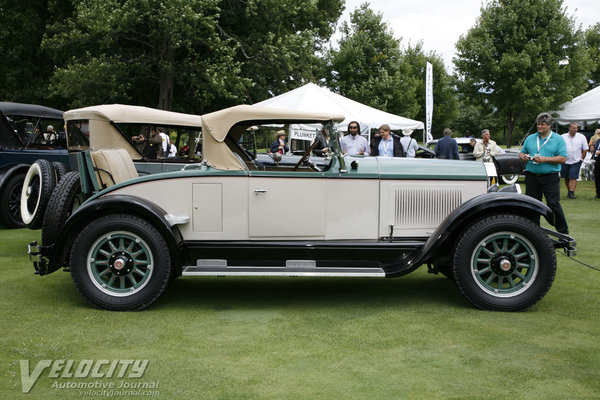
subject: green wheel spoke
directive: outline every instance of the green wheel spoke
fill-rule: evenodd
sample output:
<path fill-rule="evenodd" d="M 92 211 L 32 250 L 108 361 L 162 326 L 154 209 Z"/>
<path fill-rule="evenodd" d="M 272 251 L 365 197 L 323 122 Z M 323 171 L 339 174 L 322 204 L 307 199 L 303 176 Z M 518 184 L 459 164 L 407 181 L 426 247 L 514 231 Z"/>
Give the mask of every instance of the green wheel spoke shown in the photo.
<path fill-rule="evenodd" d="M 491 281 L 497 277 L 497 275 L 496 274 L 492 272 L 488 278 L 485 283 L 489 285 Z"/>
<path fill-rule="evenodd" d="M 107 260 L 95 260 L 94 263 L 97 266 L 108 266 L 109 261 Z"/>
<path fill-rule="evenodd" d="M 135 259 L 140 255 L 145 253 L 145 251 L 143 248 L 135 252 L 130 253 L 133 258 Z"/>
<path fill-rule="evenodd" d="M 480 276 L 481 275 L 485 273 L 492 271 L 491 266 L 487 266 L 489 267 L 484 268 L 478 272 Z"/>
<path fill-rule="evenodd" d="M 116 247 L 115 246 L 112 239 L 107 242 L 107 243 L 109 246 L 112 253 L 115 253 L 119 251 L 120 250 Z"/>
<path fill-rule="evenodd" d="M 519 271 L 515 270 L 513 273 L 513 275 L 515 275 L 523 281 L 527 280 L 526 279 L 525 276 L 522 275 Z"/>
<path fill-rule="evenodd" d="M 138 283 L 134 276 L 133 277 L 133 273 L 129 273 L 127 276 L 127 277 L 130 281 L 134 287 L 138 284 Z"/>
<path fill-rule="evenodd" d="M 530 264 L 528 263 L 523 263 L 517 262 L 517 267 L 520 268 L 524 268 L 526 269 L 530 268 Z"/>
<path fill-rule="evenodd" d="M 479 258 L 475 261 L 479 264 L 491 265 L 491 259 L 487 259 Z"/>
<path fill-rule="evenodd" d="M 495 254 L 495 253 L 491 251 L 484 247 L 483 248 L 482 246 L 481 251 L 486 253 L 486 254 L 491 257 L 490 258 L 494 256 Z"/>
<path fill-rule="evenodd" d="M 113 274 L 107 283 L 107 286 L 112 287 L 112 286 L 114 283 L 117 277 L 118 276 Z"/>
<path fill-rule="evenodd" d="M 523 253 L 516 254 L 514 255 L 515 259 L 519 260 L 520 259 L 524 257 L 527 257 L 531 255 L 527 252 L 523 252 Z"/>
<path fill-rule="evenodd" d="M 106 251 L 102 249 L 100 249 L 99 248 L 98 253 L 102 255 L 106 258 L 108 259 L 113 254 L 110 252 Z"/>
<path fill-rule="evenodd" d="M 508 283 L 510 287 L 510 288 L 514 288 L 516 285 L 513 279 L 512 280 L 512 276 L 507 276 L 506 278 Z"/>
<path fill-rule="evenodd" d="M 134 244 L 135 246 L 135 242 L 134 240 L 130 240 L 129 244 L 125 250 L 123 250 L 127 253 L 131 254 L 133 250 Z"/>
<path fill-rule="evenodd" d="M 511 254 L 516 258 L 517 256 L 515 253 L 519 247 L 520 245 L 517 241 L 512 247 L 511 249 L 507 250 L 507 252 Z"/>
<path fill-rule="evenodd" d="M 125 249 L 125 242 L 124 238 L 119 238 L 119 242 L 117 243 L 119 243 L 118 248 L 120 251 L 124 251 Z"/>
<path fill-rule="evenodd" d="M 105 269 L 99 273 L 98 272 L 98 277 L 100 277 L 100 278 L 104 276 L 110 272 L 111 271 L 110 268 L 107 268 Z"/>

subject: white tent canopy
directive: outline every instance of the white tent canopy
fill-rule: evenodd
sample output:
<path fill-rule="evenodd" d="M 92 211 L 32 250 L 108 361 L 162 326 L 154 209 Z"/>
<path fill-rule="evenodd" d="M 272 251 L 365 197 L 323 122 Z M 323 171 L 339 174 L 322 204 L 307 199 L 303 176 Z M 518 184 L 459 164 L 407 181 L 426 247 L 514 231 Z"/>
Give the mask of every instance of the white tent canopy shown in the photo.
<path fill-rule="evenodd" d="M 267 100 L 254 104 L 258 106 L 302 111 L 327 112 L 345 115 L 345 120 L 338 124 L 339 129 L 346 130 L 349 122 L 355 121 L 360 122 L 362 133 L 373 128 L 378 128 L 383 124 L 388 124 L 392 130 L 411 129 L 424 129 L 423 122 L 406 118 L 376 109 L 345 97 L 313 83 L 309 83 L 303 86 Z M 298 133 L 298 139 L 309 139 L 309 132 L 315 132 L 310 126 L 302 125 L 291 131 L 291 136 Z"/>
<path fill-rule="evenodd" d="M 562 111 L 555 112 L 558 116 L 557 121 L 561 124 L 576 123 L 580 125 L 600 122 L 600 86 L 599 86 L 575 98 L 571 101 L 561 105 Z"/>

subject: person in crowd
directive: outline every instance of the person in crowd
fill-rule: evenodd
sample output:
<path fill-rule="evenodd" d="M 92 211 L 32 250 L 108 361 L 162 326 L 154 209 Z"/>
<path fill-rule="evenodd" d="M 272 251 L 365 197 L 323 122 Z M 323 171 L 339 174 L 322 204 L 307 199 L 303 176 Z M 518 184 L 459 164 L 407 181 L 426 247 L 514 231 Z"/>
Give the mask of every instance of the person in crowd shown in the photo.
<path fill-rule="evenodd" d="M 400 142 L 400 138 L 392 133 L 389 125 L 383 124 L 379 129 L 379 137 L 375 137 L 371 144 L 370 155 L 374 156 L 395 157 L 405 157 L 405 153 Z"/>
<path fill-rule="evenodd" d="M 482 132 L 482 142 L 476 143 L 474 148 L 473 153 L 477 161 L 490 162 L 492 157 L 496 157 L 495 156 L 502 151 L 499 146 L 494 141 L 490 139 L 491 135 L 489 129 L 483 129 Z"/>
<path fill-rule="evenodd" d="M 459 158 L 458 144 L 454 138 L 452 138 L 452 132 L 449 128 L 445 128 L 443 132 L 443 136 L 437 143 L 434 150 L 437 158 L 444 159 L 453 159 L 458 160 Z"/>
<path fill-rule="evenodd" d="M 286 135 L 284 130 L 280 130 L 278 131 L 277 132 L 277 138 L 270 146 L 270 152 L 273 153 L 279 153 L 284 154 L 288 152 L 289 150 L 285 140 Z"/>
<path fill-rule="evenodd" d="M 169 135 L 167 135 L 162 127 L 158 127 L 158 135 L 160 136 L 162 144 L 162 156 L 166 158 L 167 157 L 168 157 L 170 146 L 170 140 Z"/>
<path fill-rule="evenodd" d="M 530 135 L 525 139 L 519 157 L 523 160 L 527 160 L 525 177 L 526 194 L 541 201 L 543 196 L 553 213 L 554 225 L 558 232 L 568 234 L 568 226 L 565 215 L 560 203 L 560 180 L 559 173 L 561 166 L 567 159 L 567 147 L 563 138 L 551 130 L 552 116 L 548 113 L 540 113 L 536 119 L 538 132 Z M 536 220 L 539 224 L 539 215 Z"/>
<path fill-rule="evenodd" d="M 597 149 L 596 144 L 597 140 L 600 139 L 600 128 L 596 129 L 594 134 L 590 139 L 588 146 L 589 146 L 589 151 L 592 156 L 593 157 Z"/>
<path fill-rule="evenodd" d="M 470 138 L 469 143 L 469 152 L 473 153 L 475 148 L 475 146 L 477 143 L 477 142 L 474 138 Z"/>
<path fill-rule="evenodd" d="M 402 129 L 403 137 L 399 140 L 407 157 L 413 158 L 416 156 L 416 152 L 419 148 L 417 141 L 411 137 L 413 130 L 411 129 Z"/>
<path fill-rule="evenodd" d="M 600 199 L 600 134 L 593 146 L 594 150 L 592 154 L 592 157 L 595 162 L 594 176 L 595 180 L 596 199 Z M 599 133 L 600 129 L 595 132 Z"/>
<path fill-rule="evenodd" d="M 174 143 L 170 143 L 169 148 L 169 152 L 168 156 L 169 158 L 173 158 L 177 156 L 177 148 Z"/>
<path fill-rule="evenodd" d="M 145 158 L 154 160 L 156 159 L 162 143 L 162 138 L 156 134 L 156 129 L 152 128 L 148 131 L 146 131 L 147 135 L 146 139 L 142 133 L 139 136 L 132 138 L 136 143 L 143 143 L 145 144 L 142 150 L 142 154 Z"/>
<path fill-rule="evenodd" d="M 586 137 L 582 134 L 577 132 L 578 127 L 576 123 L 570 123 L 569 125 L 568 132 L 562 135 L 567 147 L 567 161 L 562 165 L 561 172 L 561 177 L 565 179 L 565 184 L 568 191 L 568 198 L 575 199 L 575 191 L 579 174 L 580 168 L 589 148 Z"/>
<path fill-rule="evenodd" d="M 472 138 L 472 136 L 470 132 L 470 130 L 466 130 L 464 136 L 466 138 Z"/>
<path fill-rule="evenodd" d="M 369 155 L 369 147 L 367 139 L 360 134 L 360 124 L 356 121 L 351 121 L 348 126 L 348 135 L 344 136 L 340 141 L 341 150 L 343 155 Z"/>
<path fill-rule="evenodd" d="M 43 138 L 46 143 L 49 143 L 58 139 L 58 136 L 54 129 L 53 125 L 48 125 L 45 132 L 43 134 Z"/>

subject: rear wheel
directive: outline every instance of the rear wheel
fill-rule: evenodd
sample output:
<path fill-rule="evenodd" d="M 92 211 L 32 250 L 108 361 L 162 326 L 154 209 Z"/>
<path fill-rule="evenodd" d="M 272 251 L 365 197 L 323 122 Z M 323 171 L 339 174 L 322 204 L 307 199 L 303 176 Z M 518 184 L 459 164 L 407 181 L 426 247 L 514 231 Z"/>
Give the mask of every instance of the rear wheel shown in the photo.
<path fill-rule="evenodd" d="M 133 216 L 117 214 L 104 217 L 92 222 L 83 229 L 74 241 L 70 256 L 70 268 L 73 281 L 80 292 L 94 305 L 102 308 L 114 310 L 141 310 L 155 301 L 165 289 L 171 274 L 171 263 L 167 244 L 158 231 L 145 220 Z"/>
<path fill-rule="evenodd" d="M 47 160 L 39 159 L 32 164 L 26 174 L 23 184 L 20 201 L 21 217 L 25 225 L 31 229 L 38 229 L 42 226 L 45 210 L 56 183 L 55 173 L 51 163 Z"/>
<path fill-rule="evenodd" d="M 464 231 L 454 251 L 454 278 L 463 295 L 478 308 L 502 311 L 516 311 L 528 308 L 544 297 L 552 285 L 556 270 L 556 257 L 552 243 L 537 224 L 526 218 L 514 215 L 494 215 L 475 222 Z"/>
<path fill-rule="evenodd" d="M 21 217 L 21 195 L 25 174 L 17 174 L 10 178 L 2 191 L 0 201 L 0 214 L 4 223 L 7 227 L 12 229 L 21 228 L 25 226 Z"/>

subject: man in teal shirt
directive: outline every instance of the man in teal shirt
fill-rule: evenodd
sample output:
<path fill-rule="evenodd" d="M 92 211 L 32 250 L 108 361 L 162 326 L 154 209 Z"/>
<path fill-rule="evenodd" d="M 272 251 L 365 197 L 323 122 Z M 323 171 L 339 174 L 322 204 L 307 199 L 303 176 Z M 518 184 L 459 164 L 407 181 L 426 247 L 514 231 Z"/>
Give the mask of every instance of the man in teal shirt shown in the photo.
<path fill-rule="evenodd" d="M 541 201 L 543 194 L 549 207 L 553 211 L 554 225 L 558 232 L 568 234 L 568 227 L 564 213 L 560 203 L 560 180 L 559 173 L 562 164 L 566 161 L 567 153 L 566 143 L 560 135 L 551 131 L 552 116 L 547 113 L 540 113 L 536 119 L 538 132 L 527 137 L 523 145 L 520 155 L 521 160 L 528 160 L 526 167 L 526 194 Z"/>

